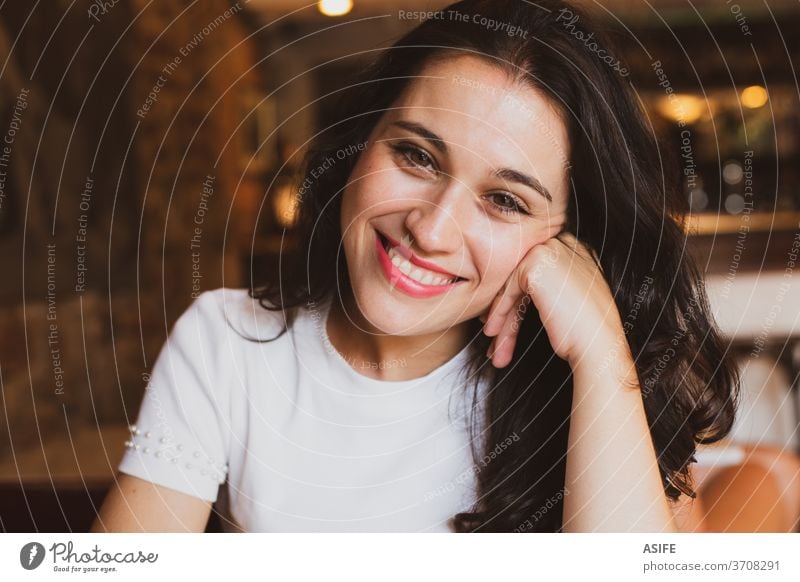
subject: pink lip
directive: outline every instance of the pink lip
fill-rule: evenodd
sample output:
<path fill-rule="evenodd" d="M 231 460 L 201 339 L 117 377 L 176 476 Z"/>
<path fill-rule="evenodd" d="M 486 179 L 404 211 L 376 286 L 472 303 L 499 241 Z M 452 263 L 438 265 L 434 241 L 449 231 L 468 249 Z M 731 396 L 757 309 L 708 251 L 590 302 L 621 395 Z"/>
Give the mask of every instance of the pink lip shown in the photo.
<path fill-rule="evenodd" d="M 410 278 L 392 263 L 382 244 L 380 236 L 376 232 L 375 244 L 379 262 L 386 277 L 391 286 L 398 289 L 415 298 L 429 298 L 446 292 L 463 281 L 462 280 L 446 285 L 436 286 L 424 285 Z M 408 259 L 411 263 L 442 273 L 451 277 L 456 277 L 438 268 L 434 269 L 426 266 L 425 261 Z M 409 251 L 399 246 L 390 238 L 386 237 L 393 246 L 397 246 L 398 250 L 406 257 L 405 251 Z"/>
<path fill-rule="evenodd" d="M 411 263 L 431 271 L 438 272 L 444 275 L 449 279 L 456 278 L 457 275 L 446 271 L 437 265 L 424 260 L 414 255 L 409 249 L 387 235 L 380 233 L 382 235 L 389 241 L 392 247 L 396 247 L 398 252 Z"/>

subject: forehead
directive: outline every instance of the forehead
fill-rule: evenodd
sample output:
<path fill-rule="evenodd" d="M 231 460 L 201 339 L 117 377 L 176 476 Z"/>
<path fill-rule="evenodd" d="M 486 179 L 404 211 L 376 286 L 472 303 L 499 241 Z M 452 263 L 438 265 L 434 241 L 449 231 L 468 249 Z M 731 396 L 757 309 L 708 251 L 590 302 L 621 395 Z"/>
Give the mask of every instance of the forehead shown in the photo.
<path fill-rule="evenodd" d="M 500 166 L 514 162 L 521 169 L 549 163 L 567 169 L 569 147 L 566 127 L 557 108 L 541 91 L 528 85 L 517 82 L 502 69 L 484 59 L 471 56 L 456 56 L 448 59 L 439 59 L 426 65 L 394 104 L 387 121 L 403 118 L 411 118 L 422 123 L 456 147 L 482 156 L 488 162 Z"/>

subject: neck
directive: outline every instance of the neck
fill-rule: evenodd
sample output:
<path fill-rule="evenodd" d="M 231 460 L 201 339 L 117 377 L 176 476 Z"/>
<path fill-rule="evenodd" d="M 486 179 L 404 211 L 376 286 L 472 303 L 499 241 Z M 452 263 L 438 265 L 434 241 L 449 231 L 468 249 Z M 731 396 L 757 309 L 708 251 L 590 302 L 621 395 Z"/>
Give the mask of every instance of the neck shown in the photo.
<path fill-rule="evenodd" d="M 467 344 L 467 322 L 437 333 L 411 336 L 399 336 L 382 334 L 367 322 L 357 307 L 351 307 L 354 302 L 346 301 L 346 310 L 339 298 L 333 298 L 326 328 L 331 344 L 358 373 L 374 379 L 393 381 L 409 380 L 425 376 L 452 358 Z"/>

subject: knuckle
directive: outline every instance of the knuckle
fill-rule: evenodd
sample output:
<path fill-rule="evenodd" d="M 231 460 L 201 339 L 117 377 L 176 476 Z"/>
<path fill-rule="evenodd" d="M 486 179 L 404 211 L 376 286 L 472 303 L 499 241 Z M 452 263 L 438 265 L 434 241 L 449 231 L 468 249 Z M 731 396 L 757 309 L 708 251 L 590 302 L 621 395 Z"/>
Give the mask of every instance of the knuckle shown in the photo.
<path fill-rule="evenodd" d="M 550 246 L 547 244 L 538 245 L 531 250 L 531 262 L 533 263 L 534 267 L 543 263 L 548 263 L 552 261 L 554 256 L 557 252 L 554 248 Z"/>

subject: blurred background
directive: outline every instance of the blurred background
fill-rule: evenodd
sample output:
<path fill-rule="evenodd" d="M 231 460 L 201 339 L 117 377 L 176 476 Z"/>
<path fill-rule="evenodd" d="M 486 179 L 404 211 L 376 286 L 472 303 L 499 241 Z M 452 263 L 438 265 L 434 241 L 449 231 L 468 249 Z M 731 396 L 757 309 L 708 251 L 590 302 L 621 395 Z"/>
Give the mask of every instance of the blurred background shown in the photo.
<path fill-rule="evenodd" d="M 0 274 L 0 379 L 4 408 L 0 421 L 0 531 L 86 531 L 111 481 L 144 390 L 145 379 L 174 321 L 198 292 L 222 286 L 241 287 L 274 268 L 282 250 L 296 243 L 292 229 L 299 163 L 309 138 L 331 118 L 331 96 L 379 51 L 419 21 L 400 17 L 400 10 L 435 10 L 449 3 L 430 0 L 369 0 L 314 2 L 298 0 L 128 0 L 0 2 Z M 800 293 L 794 272 L 800 258 L 800 90 L 795 63 L 800 62 L 800 6 L 796 0 L 598 0 L 584 3 L 608 24 L 632 83 L 665 147 L 679 156 L 684 193 L 692 208 L 686 246 L 705 273 L 715 314 L 741 364 L 744 379 L 742 413 L 729 440 L 698 454 L 697 477 L 701 501 L 685 508 L 685 528 L 701 531 L 796 531 L 800 514 L 800 478 L 797 389 L 800 366 Z"/>

